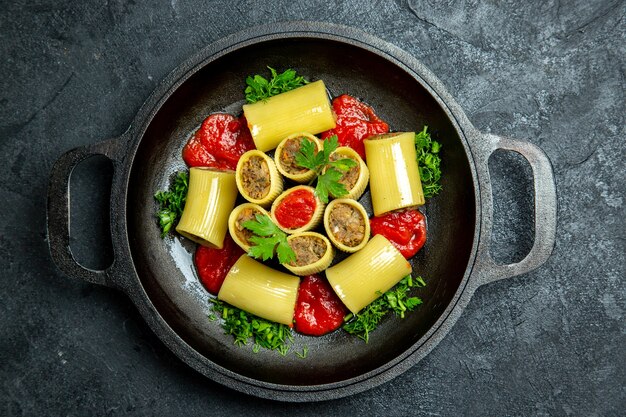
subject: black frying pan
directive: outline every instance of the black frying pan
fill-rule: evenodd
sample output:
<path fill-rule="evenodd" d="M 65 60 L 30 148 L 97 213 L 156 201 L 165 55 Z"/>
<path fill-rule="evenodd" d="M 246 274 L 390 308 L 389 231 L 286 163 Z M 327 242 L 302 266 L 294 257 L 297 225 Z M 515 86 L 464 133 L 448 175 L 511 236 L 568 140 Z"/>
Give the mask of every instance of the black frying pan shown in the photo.
<path fill-rule="evenodd" d="M 444 337 L 481 284 L 531 271 L 546 261 L 554 245 L 556 221 L 556 193 L 551 166 L 545 154 L 534 145 L 476 131 L 467 117 L 433 74 L 410 55 L 385 42 L 354 29 L 321 23 L 290 23 L 252 29 L 214 43 L 171 73 L 148 99 L 126 133 L 117 138 L 69 151 L 57 161 L 51 173 L 48 201 L 48 231 L 51 254 L 58 267 L 68 275 L 120 289 L 130 297 L 154 332 L 173 352 L 197 371 L 227 386 L 256 396 L 291 401 L 311 401 L 335 398 L 366 390 L 397 376 L 420 360 Z M 350 93 L 367 101 L 396 130 L 416 130 L 426 123 L 443 146 L 443 193 L 427 202 L 428 242 L 412 261 L 414 272 L 425 277 L 429 285 L 420 292 L 425 304 L 402 320 L 387 318 L 371 336 L 368 344 L 341 331 L 320 338 L 297 336 L 295 348 L 310 347 L 307 359 L 264 351 L 258 353 L 233 345 L 232 337 L 224 335 L 219 323 L 208 321 L 209 296 L 198 281 L 192 266 L 193 244 L 180 238 L 161 239 L 155 218 L 154 192 L 167 188 L 172 173 L 185 168 L 180 154 L 187 137 L 209 113 L 221 111 L 238 112 L 243 104 L 244 79 L 248 74 L 265 73 L 267 65 L 280 69 L 289 67 L 312 79 L 323 79 L 332 94 Z M 496 148 L 519 152 L 531 164 L 535 189 L 535 243 L 527 257 L 517 264 L 496 265 L 489 254 L 493 205 L 487 160 Z M 77 264 L 69 248 L 69 178 L 76 164 L 93 154 L 107 155 L 115 164 L 111 198 L 111 227 L 115 261 L 106 271 L 93 271 Z M 362 200 L 369 206 L 368 194 Z"/>

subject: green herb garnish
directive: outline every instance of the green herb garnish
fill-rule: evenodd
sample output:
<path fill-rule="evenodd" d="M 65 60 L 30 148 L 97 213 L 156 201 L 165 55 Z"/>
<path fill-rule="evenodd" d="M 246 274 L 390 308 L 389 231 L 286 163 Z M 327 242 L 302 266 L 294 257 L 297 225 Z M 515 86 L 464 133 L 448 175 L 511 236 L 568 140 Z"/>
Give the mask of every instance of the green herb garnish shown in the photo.
<path fill-rule="evenodd" d="M 302 352 L 294 352 L 296 355 L 302 359 L 304 359 L 307 357 L 308 353 L 308 347 L 306 344 L 303 348 Z"/>
<path fill-rule="evenodd" d="M 165 237 L 181 216 L 184 208 L 188 189 L 188 176 L 187 172 L 179 172 L 170 187 L 169 191 L 158 191 L 153 198 L 160 204 L 160 208 L 157 212 L 156 215 L 159 220 L 159 225 L 162 231 L 161 238 Z"/>
<path fill-rule="evenodd" d="M 249 241 L 255 245 L 250 247 L 248 254 L 252 257 L 260 258 L 264 261 L 273 258 L 276 252 L 279 262 L 284 263 L 290 263 L 296 261 L 296 254 L 287 242 L 287 234 L 275 225 L 267 215 L 260 214 L 256 214 L 255 220 L 249 220 L 242 223 L 242 227 L 251 231 L 256 235 L 250 237 Z"/>
<path fill-rule="evenodd" d="M 357 336 L 362 339 L 367 343 L 369 339 L 369 333 L 376 329 L 381 320 L 389 313 L 394 312 L 399 318 L 404 318 L 405 312 L 414 310 L 418 305 L 422 304 L 422 300 L 418 297 L 409 297 L 409 293 L 410 289 L 418 287 L 424 287 L 426 284 L 420 276 L 416 277 L 412 277 L 408 275 L 401 280 L 396 286 L 383 294 L 377 299 L 358 313 L 356 314 L 348 314 L 344 319 L 343 329 L 347 332 Z"/>
<path fill-rule="evenodd" d="M 268 66 L 272 76 L 269 81 L 261 75 L 247 76 L 246 81 L 247 87 L 245 88 L 246 100 L 249 103 L 254 103 L 261 100 L 264 100 L 275 95 L 289 91 L 309 83 L 302 76 L 298 76 L 295 70 L 288 69 L 279 75 L 276 70 Z"/>
<path fill-rule="evenodd" d="M 428 126 L 424 126 L 423 130 L 415 134 L 415 141 L 420 177 L 425 198 L 431 198 L 441 191 L 442 187 L 439 183 L 441 175 L 440 165 L 441 160 L 438 154 L 442 145 L 431 138 L 430 134 L 427 130 Z"/>
<path fill-rule="evenodd" d="M 213 306 L 213 311 L 220 314 L 223 320 L 222 326 L 226 334 L 232 335 L 235 339 L 234 343 L 239 346 L 245 346 L 252 339 L 254 343 L 253 348 L 253 352 L 257 353 L 262 348 L 278 351 L 283 356 L 289 352 L 293 339 L 293 335 L 289 326 L 269 321 L 258 317 L 216 299 L 211 299 Z"/>
<path fill-rule="evenodd" d="M 347 158 L 334 161 L 330 161 L 330 155 L 338 148 L 338 139 L 336 134 L 323 141 L 323 147 L 322 151 L 318 152 L 314 143 L 307 140 L 303 140 L 299 151 L 296 155 L 296 163 L 300 166 L 315 171 L 317 180 L 316 189 L 316 193 L 322 202 L 328 203 L 329 195 L 336 197 L 340 197 L 348 193 L 343 183 L 339 182 L 344 172 L 357 165 L 354 160 Z"/>

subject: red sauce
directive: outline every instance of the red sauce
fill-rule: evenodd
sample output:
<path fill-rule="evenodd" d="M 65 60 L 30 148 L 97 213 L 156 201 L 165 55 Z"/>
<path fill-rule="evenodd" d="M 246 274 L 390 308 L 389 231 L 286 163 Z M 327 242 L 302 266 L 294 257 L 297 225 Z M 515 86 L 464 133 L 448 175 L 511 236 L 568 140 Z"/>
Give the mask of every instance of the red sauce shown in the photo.
<path fill-rule="evenodd" d="M 247 151 L 255 148 L 251 135 L 244 117 L 236 118 L 229 114 L 220 113 L 211 115 L 204 120 L 201 126 L 188 141 L 183 150 L 183 159 L 189 167 L 204 166 L 225 170 L 234 170 L 241 155 Z"/>
<path fill-rule="evenodd" d="M 326 279 L 316 275 L 311 275 L 302 278 L 298 292 L 295 314 L 295 330 L 302 334 L 318 336 L 323 335 L 337 329 L 342 325 L 344 316 L 347 314 L 347 310 L 334 291 Z"/>
<path fill-rule="evenodd" d="M 290 229 L 296 229 L 304 226 L 310 222 L 316 207 L 317 203 L 313 193 L 305 189 L 298 189 L 285 196 L 278 204 L 274 214 L 280 226 Z"/>
<path fill-rule="evenodd" d="M 372 235 L 380 234 L 387 238 L 402 254 L 407 259 L 413 257 L 423 246 L 426 241 L 426 224 L 424 215 L 418 209 L 410 209 L 400 212 L 393 212 L 377 217 L 370 218 L 371 233 Z"/>
<path fill-rule="evenodd" d="M 219 249 L 210 248 L 198 245 L 195 253 L 194 260 L 199 276 L 201 282 L 210 293 L 214 294 L 218 293 L 227 274 L 233 265 L 244 252 L 232 239 L 228 233 L 225 238 L 223 248 Z"/>
<path fill-rule="evenodd" d="M 362 141 L 368 137 L 377 134 L 386 133 L 390 130 L 388 124 L 379 118 L 371 107 L 363 103 L 354 97 L 344 94 L 334 99 L 332 103 L 333 109 L 337 116 L 336 127 L 321 134 L 321 138 L 325 139 L 333 135 L 337 135 L 340 146 L 348 146 L 355 150 L 365 160 L 365 155 L 364 146 Z"/>

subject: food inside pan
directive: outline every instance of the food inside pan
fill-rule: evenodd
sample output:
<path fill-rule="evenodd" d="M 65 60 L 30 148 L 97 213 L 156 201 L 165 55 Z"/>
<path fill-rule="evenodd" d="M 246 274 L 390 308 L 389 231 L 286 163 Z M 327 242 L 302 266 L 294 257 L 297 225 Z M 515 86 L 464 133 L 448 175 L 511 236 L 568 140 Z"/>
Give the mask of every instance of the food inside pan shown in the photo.
<path fill-rule="evenodd" d="M 320 336 L 336 331 L 346 331 L 368 341 L 371 333 L 386 314 L 394 313 L 400 319 L 420 305 L 419 288 L 426 284 L 419 271 L 414 271 L 409 261 L 426 244 L 426 220 L 419 208 L 440 191 L 439 143 L 431 138 L 426 126 L 416 126 L 416 132 L 396 132 L 364 101 L 344 93 L 331 99 L 323 80 L 310 81 L 289 69 L 280 74 L 271 68 L 272 77 L 268 80 L 259 75 L 248 77 L 242 115 L 215 113 L 208 116 L 183 147 L 182 157 L 190 171 L 178 173 L 170 190 L 157 193 L 159 223 L 163 233 L 177 233 L 198 243 L 194 262 L 197 274 L 207 290 L 220 324 L 242 345 L 253 337 L 256 349 L 264 347 L 287 354 L 294 332 Z M 371 194 L 372 217 L 358 200 L 367 188 Z"/>

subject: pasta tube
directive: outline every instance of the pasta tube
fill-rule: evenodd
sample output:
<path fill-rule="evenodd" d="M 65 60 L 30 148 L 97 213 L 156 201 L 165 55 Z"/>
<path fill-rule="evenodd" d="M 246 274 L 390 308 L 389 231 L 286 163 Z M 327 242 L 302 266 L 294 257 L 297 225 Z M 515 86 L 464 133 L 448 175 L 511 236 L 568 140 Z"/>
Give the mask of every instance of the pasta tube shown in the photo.
<path fill-rule="evenodd" d="M 282 139 L 295 132 L 305 131 L 315 134 L 334 128 L 336 123 L 324 82 L 320 80 L 295 89 L 252 104 L 243 105 L 243 111 L 256 148 L 264 152 L 274 149 Z"/>
<path fill-rule="evenodd" d="M 296 260 L 289 264 L 285 263 L 282 265 L 295 275 L 303 276 L 314 274 L 325 270 L 332 262 L 334 255 L 333 247 L 328 239 L 323 235 L 313 232 L 301 232 L 303 233 L 294 234 L 288 237 L 288 242 L 296 256 Z"/>
<path fill-rule="evenodd" d="M 392 287 L 412 271 L 411 265 L 393 245 L 382 235 L 374 235 L 364 248 L 350 256 L 341 262 L 327 269 L 326 275 L 335 292 L 352 313 L 357 313 Z"/>
<path fill-rule="evenodd" d="M 238 192 L 235 181 L 235 173 L 231 171 L 217 171 L 203 167 L 191 167 L 189 178 L 189 187 L 185 206 L 180 220 L 176 228 L 178 233 L 204 246 L 221 249 L 227 231 L 229 214 L 233 209 Z"/>
<path fill-rule="evenodd" d="M 348 198 L 332 200 L 325 209 L 324 218 L 324 227 L 328 236 L 331 241 L 339 250 L 350 253 L 353 253 L 363 248 L 369 240 L 370 232 L 370 225 L 369 218 L 363 206 L 356 201 Z"/>
<path fill-rule="evenodd" d="M 249 238 L 255 234 L 251 231 L 246 229 L 241 225 L 246 221 L 251 220 L 255 220 L 257 214 L 260 214 L 269 216 L 269 213 L 259 205 L 251 203 L 244 203 L 234 208 L 229 217 L 228 222 L 228 226 L 229 232 L 234 241 L 247 253 L 252 245 Z"/>
<path fill-rule="evenodd" d="M 309 133 L 302 132 L 290 135 L 281 141 L 276 148 L 275 155 L 276 165 L 279 172 L 287 178 L 300 183 L 308 183 L 316 174 L 314 170 L 301 167 L 296 162 L 296 156 L 300 150 L 302 141 L 307 140 L 314 143 L 318 152 L 322 150 L 322 145 L 319 139 Z"/>
<path fill-rule="evenodd" d="M 232 267 L 226 276 L 218 295 L 219 299 L 264 319 L 292 326 L 300 278 L 276 270 L 252 259 L 246 255 L 242 255 Z"/>
<path fill-rule="evenodd" d="M 264 153 L 258 150 L 250 150 L 243 154 L 239 159 L 236 170 L 236 182 L 238 190 L 246 200 L 264 207 L 269 207 L 274 200 L 283 190 L 283 180 L 277 169 L 273 160 Z"/>
<path fill-rule="evenodd" d="M 367 164 L 370 171 L 370 189 L 374 215 L 378 216 L 397 209 L 423 205 L 425 201 L 420 178 L 414 141 L 415 134 L 411 132 L 378 135 L 368 138 L 364 142 Z"/>
<path fill-rule="evenodd" d="M 348 158 L 357 162 L 357 166 L 351 168 L 343 174 L 339 182 L 343 184 L 348 192 L 346 195 L 340 196 L 343 198 L 348 198 L 358 200 L 366 189 L 369 179 L 369 170 L 366 164 L 357 152 L 353 149 L 349 147 L 339 147 L 330 155 L 329 159 L 332 161 Z M 338 197 L 333 195 L 334 198 Z"/>

